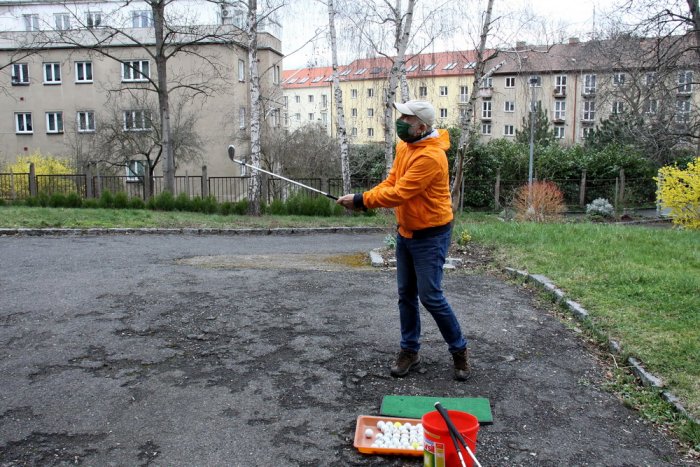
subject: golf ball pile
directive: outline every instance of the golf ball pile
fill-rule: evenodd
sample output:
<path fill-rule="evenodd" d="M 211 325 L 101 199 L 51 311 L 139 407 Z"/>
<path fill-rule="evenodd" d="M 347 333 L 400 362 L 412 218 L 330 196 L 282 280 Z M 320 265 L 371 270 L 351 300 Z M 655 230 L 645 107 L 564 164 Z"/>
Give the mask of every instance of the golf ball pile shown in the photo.
<path fill-rule="evenodd" d="M 422 451 L 424 447 L 424 438 L 423 427 L 421 423 L 414 425 L 408 422 L 404 423 L 379 420 L 377 424 L 378 433 L 374 437 L 371 447 Z"/>

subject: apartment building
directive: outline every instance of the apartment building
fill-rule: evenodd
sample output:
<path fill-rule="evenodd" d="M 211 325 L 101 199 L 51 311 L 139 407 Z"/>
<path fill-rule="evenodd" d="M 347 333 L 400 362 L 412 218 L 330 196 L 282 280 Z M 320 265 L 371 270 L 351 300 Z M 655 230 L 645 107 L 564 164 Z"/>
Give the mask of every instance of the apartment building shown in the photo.
<path fill-rule="evenodd" d="M 533 46 L 520 42 L 512 49 L 499 51 L 485 64 L 486 71 L 498 66 L 494 73 L 480 83 L 472 120 L 483 142 L 497 138 L 514 138 L 532 106 L 542 106 L 552 124 L 555 137 L 563 144 L 579 143 L 602 121 L 616 113 L 633 112 L 647 120 L 660 119 L 662 110 L 667 110 L 666 123 L 670 132 L 683 127 L 697 135 L 699 98 L 695 82 L 699 73 L 697 61 L 686 53 L 679 53 L 672 63 L 659 64 L 652 59 L 655 50 L 669 51 L 687 39 L 672 41 L 635 39 L 626 43 L 623 57 L 620 44 L 612 41 L 595 41 L 583 42 L 571 37 L 566 43 L 547 46 Z M 474 80 L 475 54 L 473 50 L 415 55 L 408 58 L 406 65 L 409 98 L 430 100 L 436 108 L 437 124 L 441 126 L 458 126 L 466 115 L 466 106 Z M 390 60 L 383 58 L 357 60 L 340 69 L 347 130 L 353 142 L 358 143 L 383 141 L 384 94 L 387 86 Z M 295 113 L 295 102 L 290 101 L 288 113 Z M 291 91 L 286 80 L 283 84 L 285 96 Z"/>
<path fill-rule="evenodd" d="M 80 164 L 89 158 L 100 133 L 118 123 L 127 137 L 159 133 L 158 106 L 152 83 L 158 80 L 153 52 L 154 40 L 152 12 L 145 2 L 100 1 L 96 2 L 14 1 L 0 0 L 0 85 L 0 165 L 36 151 L 70 158 Z M 178 126 L 197 135 L 201 144 L 198 158 L 176 158 L 176 175 L 199 174 L 205 164 L 210 176 L 239 175 L 239 168 L 226 159 L 226 148 L 233 143 L 244 153 L 249 143 L 250 110 L 248 52 L 240 28 L 245 12 L 240 4 L 216 4 L 184 0 L 174 2 L 171 13 L 212 34 L 187 52 L 175 54 L 167 62 L 168 86 L 170 93 L 171 127 L 176 131 Z M 278 123 L 282 105 L 281 80 L 282 57 L 278 26 L 268 20 L 269 27 L 258 34 L 258 50 L 261 90 L 266 106 L 264 113 L 265 123 L 273 127 Z M 124 170 L 128 176 L 143 172 L 142 155 L 135 153 Z M 96 42 L 117 29 L 122 32 L 108 41 Z M 72 43 L 62 39 L 65 34 L 79 40 Z M 172 51 L 183 43 L 173 42 L 168 45 Z"/>
<path fill-rule="evenodd" d="M 319 67 L 283 71 L 284 95 L 284 106 L 283 127 L 288 131 L 293 131 L 306 125 L 313 124 L 322 125 L 330 137 L 332 110 L 332 67 Z"/>

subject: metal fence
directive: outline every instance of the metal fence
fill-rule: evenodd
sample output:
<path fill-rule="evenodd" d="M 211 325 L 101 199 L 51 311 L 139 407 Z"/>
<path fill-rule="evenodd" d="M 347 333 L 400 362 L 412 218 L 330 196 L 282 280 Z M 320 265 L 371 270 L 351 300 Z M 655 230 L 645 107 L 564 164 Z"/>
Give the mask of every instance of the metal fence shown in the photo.
<path fill-rule="evenodd" d="M 0 173 L 0 199 L 9 200 L 24 199 L 30 196 L 29 177 L 29 173 Z"/>

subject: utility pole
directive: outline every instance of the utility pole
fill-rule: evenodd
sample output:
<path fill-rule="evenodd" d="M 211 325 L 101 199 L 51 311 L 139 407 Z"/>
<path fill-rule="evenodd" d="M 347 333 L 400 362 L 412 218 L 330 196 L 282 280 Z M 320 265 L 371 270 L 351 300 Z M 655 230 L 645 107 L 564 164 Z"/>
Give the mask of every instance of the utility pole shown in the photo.
<path fill-rule="evenodd" d="M 528 184 L 528 188 L 529 198 L 531 198 L 531 194 L 533 179 L 534 153 L 535 115 L 535 86 L 540 84 L 540 76 L 533 76 L 529 78 L 529 83 L 531 96 L 530 117 L 530 129 L 529 152 Z"/>

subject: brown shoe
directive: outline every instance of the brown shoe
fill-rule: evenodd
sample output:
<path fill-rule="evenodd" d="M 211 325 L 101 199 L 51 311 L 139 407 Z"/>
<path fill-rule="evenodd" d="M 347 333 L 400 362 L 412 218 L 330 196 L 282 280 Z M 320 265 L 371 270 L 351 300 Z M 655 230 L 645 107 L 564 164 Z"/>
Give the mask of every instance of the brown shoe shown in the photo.
<path fill-rule="evenodd" d="M 417 352 L 403 349 L 398 354 L 395 362 L 391 368 L 391 375 L 394 377 L 402 377 L 408 374 L 410 370 L 420 363 L 421 359 Z"/>
<path fill-rule="evenodd" d="M 471 371 L 468 354 L 468 351 L 465 347 L 465 349 L 452 354 L 454 365 L 454 379 L 458 381 L 465 381 L 469 379 L 471 375 Z"/>

